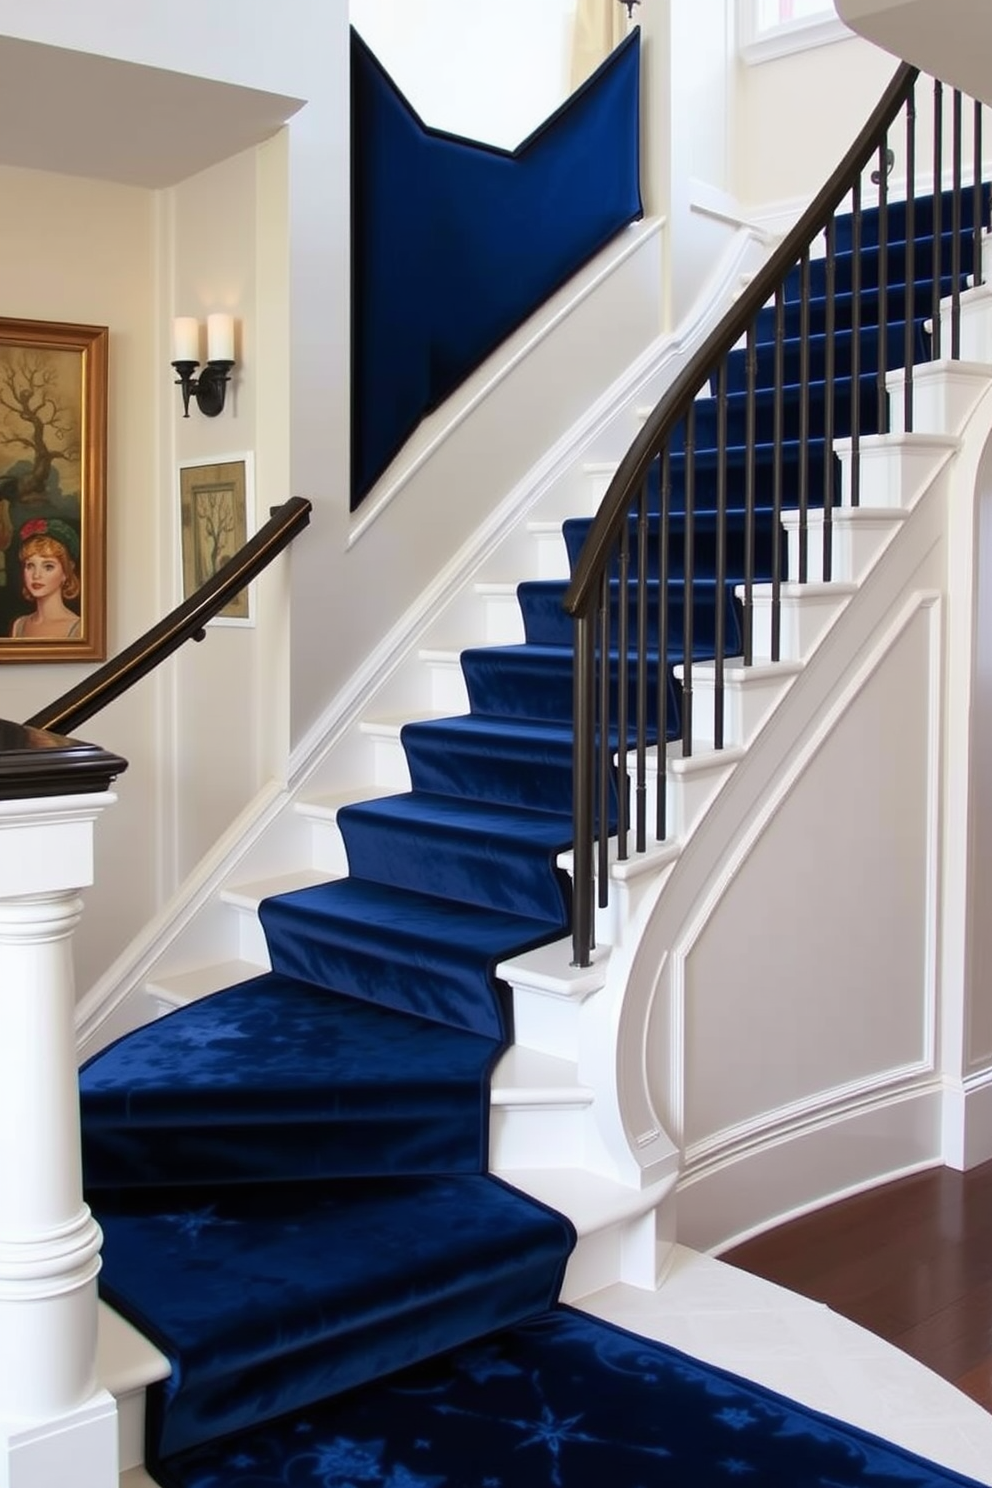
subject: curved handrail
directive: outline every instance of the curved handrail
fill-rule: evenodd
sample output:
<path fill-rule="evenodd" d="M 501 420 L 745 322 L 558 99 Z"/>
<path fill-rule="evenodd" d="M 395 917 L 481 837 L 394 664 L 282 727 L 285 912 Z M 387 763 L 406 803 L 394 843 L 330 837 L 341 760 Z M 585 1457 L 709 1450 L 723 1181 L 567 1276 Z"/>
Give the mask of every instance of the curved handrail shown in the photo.
<path fill-rule="evenodd" d="M 911 93 L 920 69 L 903 63 L 845 156 L 816 197 L 712 333 L 684 367 L 647 420 L 613 476 L 581 552 L 563 602 L 565 610 L 572 616 L 589 615 L 597 602 L 598 586 L 633 500 L 653 463 L 716 365 L 729 353 L 802 253 L 824 228 L 877 148 L 879 135 L 895 120 Z"/>
<path fill-rule="evenodd" d="M 961 356 L 961 291 L 971 254 L 973 284 L 982 284 L 981 228 L 990 188 L 982 183 L 981 104 L 974 100 L 972 202 L 965 222 L 962 94 L 954 89 L 948 154 L 943 137 L 943 84 L 934 78 L 932 205 L 928 225 L 916 226 L 917 180 L 928 186 L 928 161 L 916 168 L 916 89 L 920 71 L 901 64 L 844 157 L 796 223 L 665 392 L 620 462 L 586 535 L 562 601 L 573 628 L 573 960 L 588 966 L 596 936 L 594 906 L 608 907 L 612 861 L 649 851 L 648 811 L 654 810 L 653 842 L 667 840 L 668 742 L 687 759 L 699 738 L 715 751 L 725 748 L 729 640 L 741 648 L 738 666 L 781 660 L 784 616 L 796 613 L 782 586 L 834 578 L 834 510 L 860 507 L 862 439 L 915 426 L 914 365 L 925 351 L 926 321 L 917 308 L 916 251 L 920 241 L 920 282 L 928 281 L 930 359 L 940 361 L 944 297 L 948 293 L 950 359 Z M 889 244 L 889 133 L 903 114 L 906 127 L 906 196 L 892 221 L 905 235 Z M 697 555 L 713 569 L 703 577 L 713 594 L 705 633 L 695 634 Z M 863 178 L 877 153 L 877 209 L 869 220 L 862 203 Z M 813 331 L 813 265 L 822 241 L 822 294 Z M 902 302 L 890 325 L 890 247 Z M 848 200 L 846 247 L 838 250 L 838 231 Z M 705 701 L 700 725 L 694 722 L 695 693 Z M 893 401 L 902 369 L 901 414 Z M 733 527 L 727 502 L 732 493 L 736 503 Z M 822 388 L 822 401 L 814 408 L 813 387 Z M 738 545 L 729 570 L 730 540 Z"/>
<path fill-rule="evenodd" d="M 190 597 L 107 664 L 26 721 L 26 726 L 69 734 L 146 675 L 189 639 L 202 639 L 204 626 L 238 593 L 254 580 L 309 522 L 312 506 L 306 498 L 294 497 L 273 511 L 269 521 L 214 575 Z"/>

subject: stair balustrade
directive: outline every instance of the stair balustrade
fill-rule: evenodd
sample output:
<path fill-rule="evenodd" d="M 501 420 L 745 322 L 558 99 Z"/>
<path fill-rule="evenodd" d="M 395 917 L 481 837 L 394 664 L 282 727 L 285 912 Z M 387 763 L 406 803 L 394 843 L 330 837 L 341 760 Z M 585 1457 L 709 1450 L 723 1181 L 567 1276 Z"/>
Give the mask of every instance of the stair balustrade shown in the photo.
<path fill-rule="evenodd" d="M 868 439 L 913 432 L 916 406 L 915 362 L 961 357 L 961 291 L 968 278 L 982 283 L 982 233 L 989 209 L 982 167 L 982 105 L 974 102 L 971 129 L 972 162 L 966 162 L 965 102 L 959 90 L 951 93 L 949 133 L 945 128 L 946 90 L 934 80 L 932 148 L 918 148 L 917 69 L 903 65 L 831 178 L 649 416 L 617 469 L 573 566 L 563 606 L 573 622 L 574 826 L 573 965 L 589 966 L 595 948 L 595 912 L 608 906 L 611 862 L 645 854 L 667 837 L 666 786 L 669 758 L 725 748 L 727 668 L 782 661 L 783 593 L 834 577 L 836 510 L 859 506 L 862 457 Z M 783 515 L 790 512 L 796 535 L 788 566 L 782 542 Z M 892 181 L 902 131 L 904 171 L 898 196 Z M 707 685 L 707 716 L 701 725 L 697 703 L 701 675 Z M 942 345 L 941 311 L 949 313 L 950 346 Z M 705 612 L 698 596 L 707 585 L 712 597 Z M 897 412 L 893 373 L 903 378 Z"/>

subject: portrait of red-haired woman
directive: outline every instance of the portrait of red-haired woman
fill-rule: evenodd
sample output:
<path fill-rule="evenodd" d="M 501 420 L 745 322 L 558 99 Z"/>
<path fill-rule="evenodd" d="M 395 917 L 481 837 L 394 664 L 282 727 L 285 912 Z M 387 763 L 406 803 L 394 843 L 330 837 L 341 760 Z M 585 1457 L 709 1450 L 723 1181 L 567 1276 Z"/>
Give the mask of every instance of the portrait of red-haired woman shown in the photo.
<path fill-rule="evenodd" d="M 35 518 L 24 524 L 19 533 L 18 556 L 20 566 L 22 598 L 34 608 L 14 619 L 9 635 L 17 639 L 58 640 L 78 639 L 82 633 L 79 611 L 71 606 L 81 595 L 78 536 L 72 526 L 57 518 Z"/>

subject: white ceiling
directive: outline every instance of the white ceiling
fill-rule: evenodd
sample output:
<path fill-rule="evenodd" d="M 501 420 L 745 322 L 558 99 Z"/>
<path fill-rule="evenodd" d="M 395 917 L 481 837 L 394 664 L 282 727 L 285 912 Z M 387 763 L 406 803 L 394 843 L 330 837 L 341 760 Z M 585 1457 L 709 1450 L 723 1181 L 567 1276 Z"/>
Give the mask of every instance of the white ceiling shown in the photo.
<path fill-rule="evenodd" d="M 984 102 L 992 104 L 992 4 L 987 0 L 835 0 L 837 12 L 848 27 L 895 55 Z"/>
<path fill-rule="evenodd" d="M 0 36 L 0 164 L 85 176 L 154 189 L 172 185 L 273 135 L 302 105 L 302 100 L 32 42 Z"/>

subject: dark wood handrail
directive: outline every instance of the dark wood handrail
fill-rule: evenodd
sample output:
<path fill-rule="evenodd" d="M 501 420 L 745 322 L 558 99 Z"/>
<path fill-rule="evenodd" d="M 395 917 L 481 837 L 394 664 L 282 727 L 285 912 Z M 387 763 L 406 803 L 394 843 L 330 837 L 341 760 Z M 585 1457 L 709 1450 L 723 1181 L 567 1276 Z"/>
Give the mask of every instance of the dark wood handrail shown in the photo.
<path fill-rule="evenodd" d="M 150 672 L 189 639 L 202 639 L 205 624 L 265 569 L 309 522 L 312 508 L 310 501 L 296 496 L 274 510 L 268 522 L 193 595 L 104 666 L 25 722 L 27 727 L 69 734 Z"/>
<path fill-rule="evenodd" d="M 878 146 L 879 137 L 895 119 L 911 94 L 920 69 L 902 64 L 851 147 L 819 193 L 730 310 L 674 380 L 621 461 L 611 481 L 580 554 L 563 604 L 570 616 L 591 615 L 597 604 L 602 578 L 634 500 L 653 463 L 711 373 L 745 333 L 760 309 L 770 300 L 786 274 L 826 226 Z"/>

